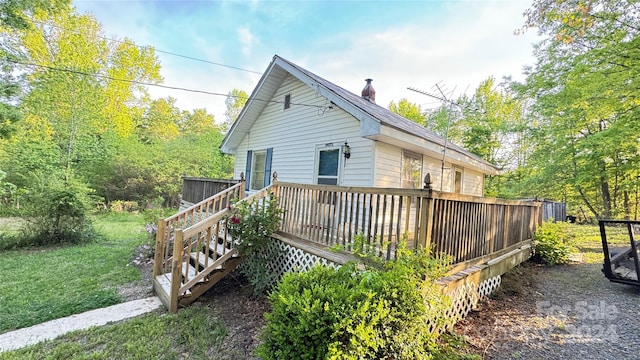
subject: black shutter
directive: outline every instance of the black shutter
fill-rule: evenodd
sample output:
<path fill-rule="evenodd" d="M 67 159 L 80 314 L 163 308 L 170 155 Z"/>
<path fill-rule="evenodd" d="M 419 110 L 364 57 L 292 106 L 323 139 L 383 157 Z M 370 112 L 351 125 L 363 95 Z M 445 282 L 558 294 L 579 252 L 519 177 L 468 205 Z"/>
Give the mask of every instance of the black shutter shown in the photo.
<path fill-rule="evenodd" d="M 252 151 L 248 149 L 247 154 L 246 168 L 245 175 L 245 188 L 247 191 L 250 190 L 250 179 L 251 167 L 252 155 Z"/>
<path fill-rule="evenodd" d="M 273 148 L 267 148 L 266 154 L 265 165 L 265 166 L 264 187 L 268 186 L 271 182 L 271 176 L 272 158 Z"/>

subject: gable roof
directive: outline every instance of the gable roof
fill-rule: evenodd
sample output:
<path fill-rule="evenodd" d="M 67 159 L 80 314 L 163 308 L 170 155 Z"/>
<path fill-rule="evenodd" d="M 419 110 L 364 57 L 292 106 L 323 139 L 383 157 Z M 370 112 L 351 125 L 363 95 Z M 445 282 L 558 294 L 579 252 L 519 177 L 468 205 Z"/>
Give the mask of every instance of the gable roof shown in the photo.
<path fill-rule="evenodd" d="M 365 99 L 275 54 L 272 61 L 258 83 L 238 117 L 226 135 L 221 145 L 221 150 L 226 153 L 234 154 L 238 145 L 251 128 L 263 110 L 272 98 L 288 74 L 292 75 L 313 89 L 356 118 L 361 121 L 361 135 L 374 138 L 381 134 L 381 128 L 385 126 L 413 136 L 435 145 L 441 149 L 445 147 L 445 140 L 433 132 L 418 124 Z M 450 142 L 446 142 L 447 153 L 453 152 L 457 153 L 459 158 L 464 158 L 466 163 L 470 163 L 485 173 L 498 174 L 498 168 L 494 165 L 461 147 Z"/>

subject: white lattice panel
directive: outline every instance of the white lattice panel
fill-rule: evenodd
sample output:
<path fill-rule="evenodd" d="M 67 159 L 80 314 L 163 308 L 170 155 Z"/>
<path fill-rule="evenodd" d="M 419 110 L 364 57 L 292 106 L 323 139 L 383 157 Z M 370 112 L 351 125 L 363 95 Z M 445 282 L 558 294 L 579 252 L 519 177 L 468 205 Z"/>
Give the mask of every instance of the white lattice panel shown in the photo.
<path fill-rule="evenodd" d="M 273 260 L 269 266 L 270 270 L 275 274 L 272 285 L 280 279 L 286 272 L 295 272 L 306 271 L 319 264 L 324 266 L 339 267 L 340 265 L 318 256 L 306 252 L 302 250 L 278 240 L 274 239 L 269 245 L 266 250 L 261 256 L 270 256 Z M 452 290 L 445 295 L 449 296 L 451 307 L 446 311 L 445 316 L 449 321 L 450 326 L 467 315 L 470 311 L 476 307 L 479 301 L 487 297 L 500 286 L 501 280 L 501 276 L 497 276 L 484 280 L 480 284 L 472 283 L 466 283 Z M 428 324 L 433 333 L 439 331 L 435 323 L 433 324 Z"/>
<path fill-rule="evenodd" d="M 273 259 L 268 266 L 271 271 L 275 275 L 270 285 L 273 286 L 285 273 L 292 272 L 308 271 L 316 265 L 320 265 L 334 267 L 339 267 L 339 265 L 326 259 L 313 254 L 308 253 L 300 249 L 285 243 L 274 238 L 269 244 L 263 254 L 257 256 L 268 257 Z"/>
<path fill-rule="evenodd" d="M 467 283 L 460 286 L 447 293 L 451 302 L 451 306 L 446 313 L 446 317 L 453 320 L 455 322 L 463 318 L 472 310 L 476 307 L 479 301 L 487 297 L 500 286 L 501 280 L 501 276 L 498 276 L 482 281 L 479 285 L 474 283 Z"/>
<path fill-rule="evenodd" d="M 481 300 L 486 299 L 490 295 L 500 286 L 501 282 L 501 276 L 499 275 L 485 280 L 480 283 L 478 291 L 478 294 Z"/>

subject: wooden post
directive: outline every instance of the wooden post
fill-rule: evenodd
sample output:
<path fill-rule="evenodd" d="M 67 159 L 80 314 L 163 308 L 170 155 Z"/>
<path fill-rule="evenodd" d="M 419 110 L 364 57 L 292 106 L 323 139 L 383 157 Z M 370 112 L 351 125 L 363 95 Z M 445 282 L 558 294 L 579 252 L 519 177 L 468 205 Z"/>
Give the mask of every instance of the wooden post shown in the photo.
<path fill-rule="evenodd" d="M 278 183 L 278 175 L 277 171 L 273 171 L 272 178 L 272 190 L 274 194 L 275 195 L 279 197 L 279 187 L 277 183 Z"/>
<path fill-rule="evenodd" d="M 510 238 L 509 236 L 511 216 L 510 205 L 505 205 L 505 209 L 504 226 L 503 230 L 504 232 L 503 244 L 503 248 L 504 250 L 507 246 L 508 248 Z"/>
<path fill-rule="evenodd" d="M 433 223 L 432 219 L 434 211 L 434 201 L 431 190 L 428 190 L 428 194 L 421 198 L 421 202 L 420 225 L 420 233 L 419 237 L 418 244 L 425 247 L 429 252 L 431 249 L 431 239 L 432 235 Z"/>
<path fill-rule="evenodd" d="M 182 277 L 183 239 L 183 234 L 182 229 L 178 229 L 175 234 L 174 247 L 173 253 L 172 268 L 172 276 L 170 294 L 170 306 L 169 311 L 173 313 L 177 312 L 178 306 L 179 289 L 180 289 Z"/>
<path fill-rule="evenodd" d="M 240 183 L 242 184 L 239 190 L 239 194 L 238 198 L 240 199 L 244 199 L 246 197 L 245 190 L 246 186 L 245 185 L 246 179 L 245 181 L 245 176 L 244 172 L 241 172 L 240 177 Z"/>
<path fill-rule="evenodd" d="M 154 256 L 154 270 L 153 275 L 154 277 L 160 275 L 163 271 L 163 266 L 165 249 L 165 232 L 166 228 L 165 224 L 164 219 L 159 219 L 157 223 L 156 236 L 156 240 Z"/>

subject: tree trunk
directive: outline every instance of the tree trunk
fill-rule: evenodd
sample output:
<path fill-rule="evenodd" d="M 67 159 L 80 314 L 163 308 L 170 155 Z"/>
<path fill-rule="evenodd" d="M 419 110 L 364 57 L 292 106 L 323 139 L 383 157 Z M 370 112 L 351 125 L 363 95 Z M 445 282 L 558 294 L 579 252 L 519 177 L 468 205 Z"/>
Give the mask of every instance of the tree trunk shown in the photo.
<path fill-rule="evenodd" d="M 602 195 L 603 215 L 604 218 L 611 218 L 611 197 L 609 189 L 609 185 L 608 182 L 604 176 L 601 176 L 600 179 Z"/>
<path fill-rule="evenodd" d="M 577 188 L 578 191 L 582 199 L 591 212 L 592 212 L 597 219 L 600 219 L 600 215 L 597 211 L 593 206 L 586 196 L 582 189 L 582 187 L 578 185 Z"/>
<path fill-rule="evenodd" d="M 630 205 L 630 198 L 629 193 L 626 189 L 623 193 L 623 197 L 624 205 L 623 203 L 624 211 L 624 218 L 627 220 L 631 219 L 630 218 L 630 210 L 631 212 Z"/>

